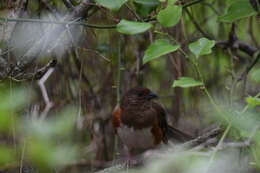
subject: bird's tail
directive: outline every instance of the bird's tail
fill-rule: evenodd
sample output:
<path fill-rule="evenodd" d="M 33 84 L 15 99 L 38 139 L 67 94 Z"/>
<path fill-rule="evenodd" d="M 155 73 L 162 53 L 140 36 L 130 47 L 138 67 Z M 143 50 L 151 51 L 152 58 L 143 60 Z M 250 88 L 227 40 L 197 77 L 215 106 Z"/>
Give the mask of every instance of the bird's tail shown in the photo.
<path fill-rule="evenodd" d="M 175 128 L 170 126 L 168 126 L 166 136 L 167 134 L 168 139 L 171 140 L 181 142 L 185 142 L 193 139 L 194 138 L 190 135 Z"/>

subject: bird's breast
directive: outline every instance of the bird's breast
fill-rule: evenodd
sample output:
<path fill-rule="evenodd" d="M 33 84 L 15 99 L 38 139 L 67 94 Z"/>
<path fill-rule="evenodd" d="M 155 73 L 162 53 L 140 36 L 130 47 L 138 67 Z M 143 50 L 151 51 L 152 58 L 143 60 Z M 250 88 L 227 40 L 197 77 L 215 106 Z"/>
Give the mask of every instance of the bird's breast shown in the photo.
<path fill-rule="evenodd" d="M 125 125 L 123 125 L 118 128 L 117 129 L 118 136 L 119 136 L 122 141 L 128 148 L 133 149 L 144 149 L 144 150 L 152 148 L 155 146 L 154 139 L 154 137 L 151 131 L 151 128 L 153 127 L 149 127 L 141 129 L 134 129 L 133 127 L 129 127 Z"/>

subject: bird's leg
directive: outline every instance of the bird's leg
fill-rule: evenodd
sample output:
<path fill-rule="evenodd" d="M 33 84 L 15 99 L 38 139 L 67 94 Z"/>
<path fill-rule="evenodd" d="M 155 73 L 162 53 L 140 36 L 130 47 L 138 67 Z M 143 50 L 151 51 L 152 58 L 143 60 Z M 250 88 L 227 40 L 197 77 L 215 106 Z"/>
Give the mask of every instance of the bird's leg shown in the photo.
<path fill-rule="evenodd" d="M 138 157 L 141 156 L 137 154 L 134 150 L 135 149 L 131 149 L 127 147 L 125 147 L 126 155 L 126 168 L 129 168 L 139 166 L 142 162 L 142 160 Z"/>
<path fill-rule="evenodd" d="M 129 168 L 130 167 L 130 163 L 132 158 L 132 155 L 129 148 L 128 147 L 124 145 L 124 151 L 125 155 L 124 153 L 125 157 L 125 162 L 126 168 Z"/>

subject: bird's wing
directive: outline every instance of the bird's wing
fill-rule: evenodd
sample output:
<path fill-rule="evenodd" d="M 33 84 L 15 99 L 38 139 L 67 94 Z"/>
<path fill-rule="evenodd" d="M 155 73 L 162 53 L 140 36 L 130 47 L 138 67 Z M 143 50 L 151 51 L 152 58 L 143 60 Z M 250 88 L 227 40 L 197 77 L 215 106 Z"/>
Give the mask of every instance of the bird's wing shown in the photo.
<path fill-rule="evenodd" d="M 176 140 L 180 142 L 184 142 L 193 139 L 192 136 L 189 135 L 169 125 L 168 124 L 166 118 L 166 114 L 162 106 L 155 102 L 153 102 L 153 107 L 157 112 L 158 118 L 160 121 L 160 127 L 161 127 L 163 131 L 164 137 L 163 139 L 166 140 L 170 139 L 171 140 Z"/>
<path fill-rule="evenodd" d="M 159 120 L 159 125 L 161 129 L 162 133 L 162 139 L 164 143 L 167 143 L 168 142 L 168 138 L 167 134 L 168 130 L 168 126 L 166 118 L 166 115 L 164 110 L 162 106 L 155 102 L 152 102 L 152 106 L 155 111 L 156 111 L 158 120 Z"/>

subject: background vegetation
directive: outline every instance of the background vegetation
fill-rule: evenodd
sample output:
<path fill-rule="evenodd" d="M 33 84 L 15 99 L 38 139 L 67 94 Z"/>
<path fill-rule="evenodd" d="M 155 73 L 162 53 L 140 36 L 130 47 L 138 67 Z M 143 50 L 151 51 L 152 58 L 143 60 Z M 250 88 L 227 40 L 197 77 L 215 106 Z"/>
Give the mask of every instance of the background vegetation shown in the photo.
<path fill-rule="evenodd" d="M 258 172 L 260 167 L 260 131 L 259 126 L 260 82 L 259 47 L 260 43 L 259 20 L 260 0 L 254 0 L 108 0 L 1 0 L 0 6 L 0 172 L 93 172 L 105 167 L 113 167 L 107 172 L 114 172 L 125 169 L 117 166 L 120 150 L 120 142 L 118 143 L 111 125 L 111 113 L 119 101 L 121 96 L 127 89 L 137 86 L 147 87 L 160 95 L 160 101 L 167 111 L 169 123 L 194 136 L 202 136 L 212 129 L 219 128 L 217 135 L 209 136 L 195 148 L 182 145 L 178 147 L 174 146 L 159 152 L 164 153 L 162 158 L 157 155 L 147 155 L 145 160 L 154 159 L 134 172 Z"/>

